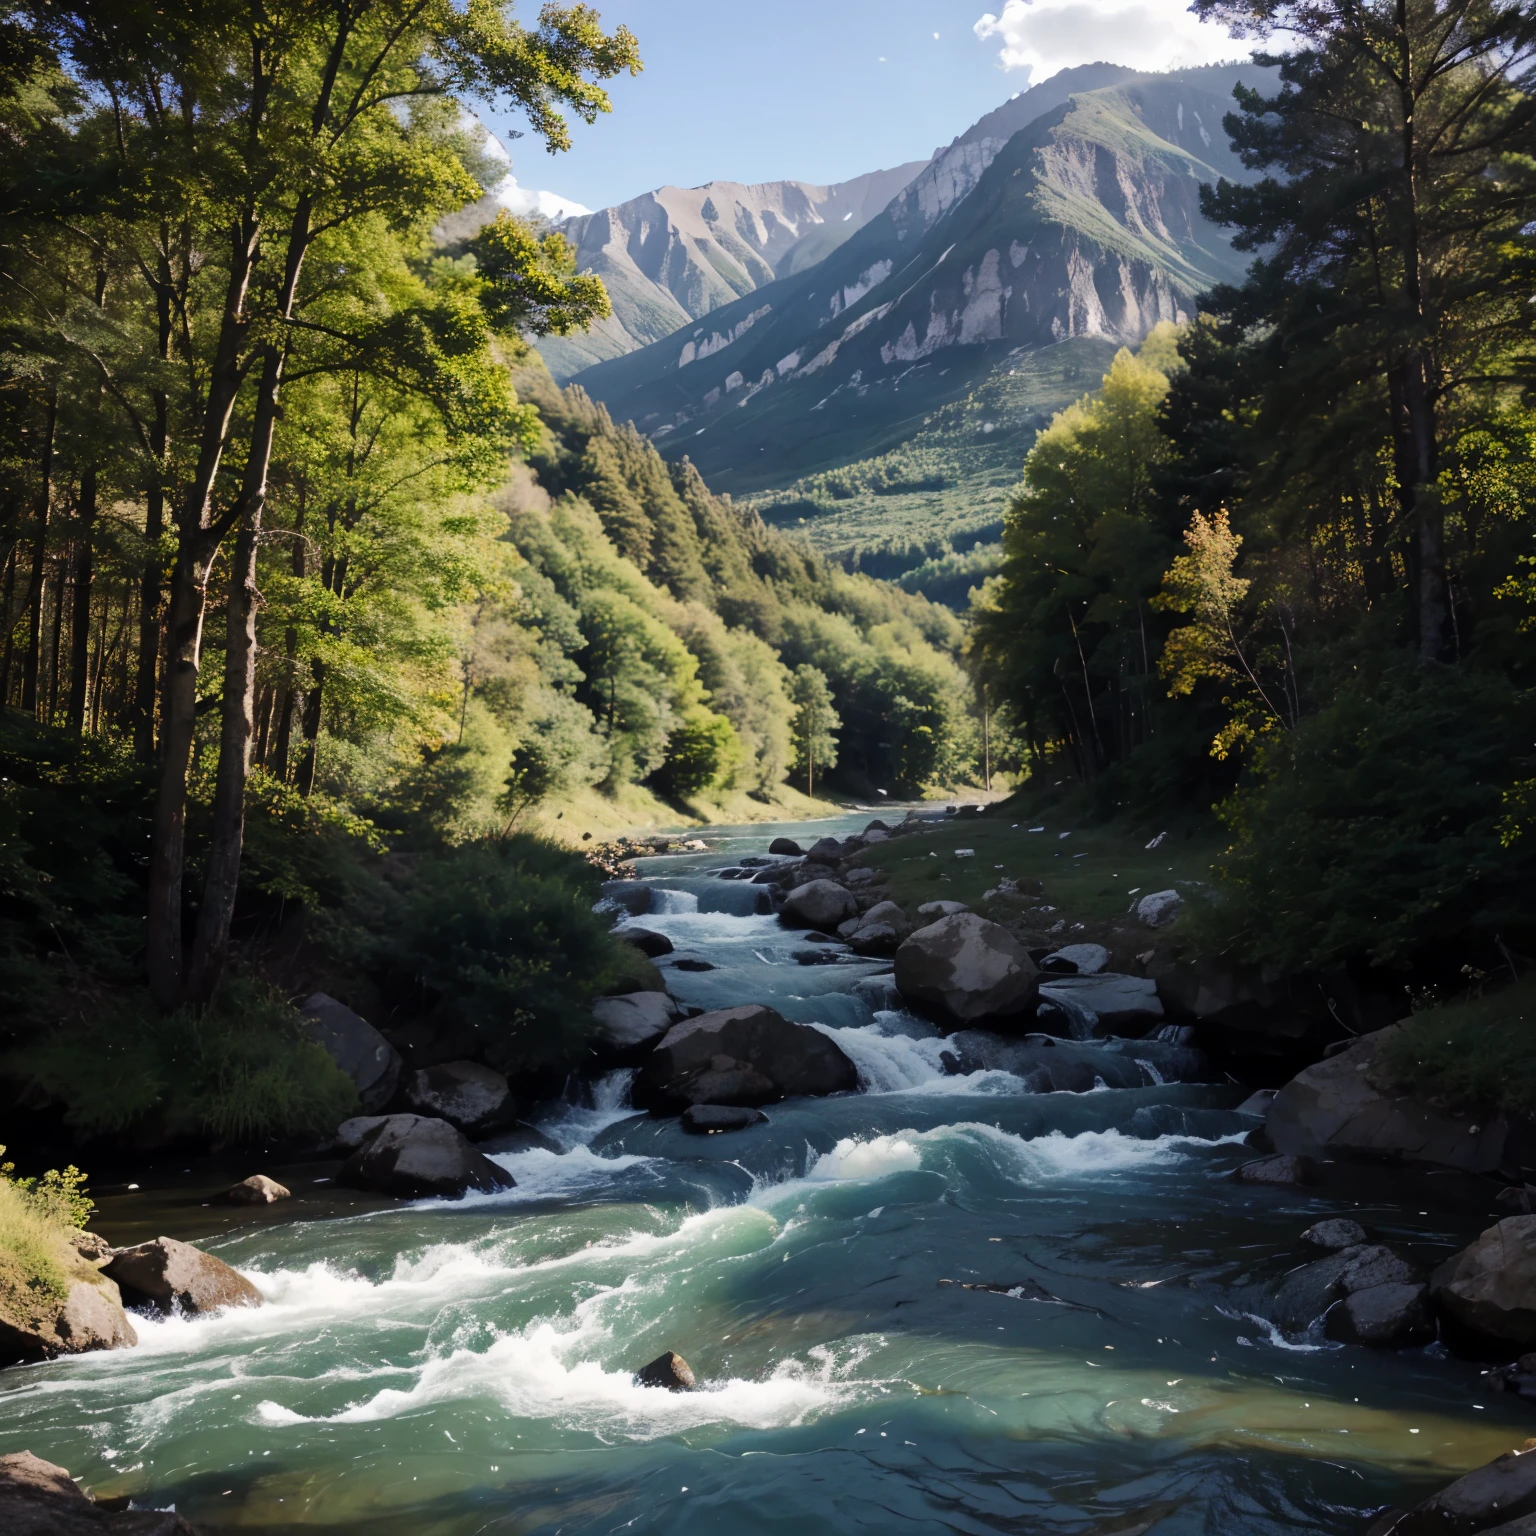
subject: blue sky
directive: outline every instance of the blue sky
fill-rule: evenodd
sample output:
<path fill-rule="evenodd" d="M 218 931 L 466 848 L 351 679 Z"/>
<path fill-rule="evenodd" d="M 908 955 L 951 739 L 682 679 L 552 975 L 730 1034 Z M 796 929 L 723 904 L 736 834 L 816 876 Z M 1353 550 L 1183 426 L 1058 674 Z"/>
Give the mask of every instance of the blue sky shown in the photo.
<path fill-rule="evenodd" d="M 1181 0 L 907 0 L 595 0 L 607 27 L 623 22 L 637 35 L 646 69 L 613 85 L 614 110 L 589 129 L 576 123 L 572 150 L 553 158 L 530 138 L 507 143 L 520 186 L 547 188 L 592 209 L 615 203 L 662 184 L 697 185 L 715 178 L 749 182 L 785 178 L 830 182 L 926 156 L 1036 77 L 1098 58 L 1149 68 L 1235 56 L 1242 49 L 1187 16 Z M 501 134 L 516 120 L 486 111 L 485 124 Z M 534 0 L 522 0 L 518 13 L 531 18 Z"/>

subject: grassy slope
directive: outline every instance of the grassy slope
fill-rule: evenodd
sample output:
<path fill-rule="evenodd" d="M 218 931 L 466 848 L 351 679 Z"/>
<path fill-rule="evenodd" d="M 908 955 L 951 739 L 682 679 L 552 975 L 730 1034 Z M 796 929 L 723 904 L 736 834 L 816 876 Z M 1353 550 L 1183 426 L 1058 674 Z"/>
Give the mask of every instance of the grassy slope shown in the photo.
<path fill-rule="evenodd" d="M 1063 803 L 1045 810 L 1032 795 L 999 805 L 978 818 L 951 819 L 929 831 L 906 835 L 867 850 L 862 862 L 887 872 L 891 897 L 910 911 L 917 903 L 939 899 L 957 900 L 984 911 L 983 894 L 1004 878 L 1042 882 L 1045 900 L 1069 921 L 1105 922 L 1124 915 L 1135 891 L 1141 895 L 1171 887 L 1185 890 L 1210 881 L 1211 863 L 1225 844 L 1218 831 L 1202 824 L 1170 829 L 1161 847 L 1151 851 L 1144 845 L 1165 828 L 1111 824 L 1085 827 Z M 956 849 L 974 848 L 974 858 L 956 858 Z M 1026 802 L 1034 805 L 1033 816 L 1024 810 Z M 1044 825 L 1045 832 L 1031 832 L 1029 828 Z"/>
<path fill-rule="evenodd" d="M 821 553 L 889 580 L 948 551 L 998 539 L 1008 496 L 1017 483 L 1024 458 L 1038 433 L 1056 411 L 1097 386 L 1116 348 L 1102 338 L 1084 338 L 1010 358 L 962 398 L 934 411 L 901 449 L 850 464 L 839 472 L 806 477 L 782 490 L 750 499 L 769 524 L 799 528 Z"/>

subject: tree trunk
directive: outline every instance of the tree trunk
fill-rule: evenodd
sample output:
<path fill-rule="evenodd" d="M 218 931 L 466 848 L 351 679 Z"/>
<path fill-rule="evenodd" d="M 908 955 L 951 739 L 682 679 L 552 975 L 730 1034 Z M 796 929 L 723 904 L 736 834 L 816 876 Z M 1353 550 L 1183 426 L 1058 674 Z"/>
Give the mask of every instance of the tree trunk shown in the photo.
<path fill-rule="evenodd" d="M 90 676 L 91 607 L 94 568 L 92 542 L 97 506 L 98 487 L 97 470 L 93 465 L 82 472 L 79 497 L 79 525 L 74 565 L 74 584 L 71 641 L 70 683 L 66 723 L 73 734 L 82 736 L 86 731 Z"/>
<path fill-rule="evenodd" d="M 48 398 L 43 450 L 40 467 L 41 481 L 34 517 L 34 548 L 28 592 L 29 625 L 27 649 L 23 664 L 21 707 L 23 711 L 35 714 L 37 709 L 39 668 L 41 656 L 46 545 L 51 498 L 55 432 L 57 419 L 57 389 L 51 387 Z"/>
<path fill-rule="evenodd" d="M 316 782 L 318 769 L 318 739 L 321 725 L 325 668 L 323 661 L 316 659 L 311 662 L 313 685 L 306 693 L 302 722 L 302 733 L 307 745 L 295 777 L 300 793 L 307 798 L 312 794 Z"/>

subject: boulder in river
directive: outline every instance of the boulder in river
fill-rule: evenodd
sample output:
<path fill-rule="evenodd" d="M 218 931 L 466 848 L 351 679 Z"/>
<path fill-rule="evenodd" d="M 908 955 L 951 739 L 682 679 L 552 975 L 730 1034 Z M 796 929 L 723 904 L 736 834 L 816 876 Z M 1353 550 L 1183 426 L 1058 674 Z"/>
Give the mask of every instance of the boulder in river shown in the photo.
<path fill-rule="evenodd" d="M 230 1203 L 240 1205 L 265 1205 L 291 1198 L 291 1191 L 266 1175 L 257 1174 L 239 1182 L 228 1190 L 225 1197 Z"/>
<path fill-rule="evenodd" d="M 664 933 L 638 926 L 621 926 L 614 931 L 614 936 L 636 948 L 648 958 L 655 959 L 673 952 L 674 944 Z"/>
<path fill-rule="evenodd" d="M 642 991 L 597 1000 L 592 1006 L 599 1042 L 614 1051 L 628 1052 L 651 1045 L 662 1036 L 675 1020 L 679 1011 L 677 1003 L 664 991 Z"/>
<path fill-rule="evenodd" d="M 632 916 L 644 915 L 651 911 L 653 889 L 647 882 L 631 879 L 615 879 L 603 882 L 600 888 L 601 899 Z"/>
<path fill-rule="evenodd" d="M 672 1391 L 694 1391 L 696 1386 L 694 1374 L 685 1360 L 674 1352 L 668 1351 L 647 1364 L 635 1373 L 634 1380 L 638 1386 L 661 1388 Z"/>
<path fill-rule="evenodd" d="M 901 939 L 897 930 L 884 922 L 862 924 L 848 938 L 849 947 L 855 954 L 866 957 L 877 957 L 894 955 Z"/>
<path fill-rule="evenodd" d="M 117 1284 L 130 1304 L 149 1306 L 162 1313 L 206 1314 L 231 1306 L 248 1307 L 262 1305 L 263 1299 L 258 1289 L 240 1273 L 221 1260 L 189 1244 L 164 1237 L 117 1251 L 103 1272 Z"/>
<path fill-rule="evenodd" d="M 1483 1345 L 1529 1348 L 1536 1344 L 1536 1214 L 1506 1217 L 1482 1233 L 1472 1244 L 1440 1265 L 1430 1277 L 1434 1304 L 1456 1331 Z"/>
<path fill-rule="evenodd" d="M 950 914 L 912 933 L 895 953 L 895 981 L 904 999 L 953 1023 L 966 1024 L 1023 1014 L 1037 999 L 1039 983 L 1034 961 L 1008 930 L 971 912 Z"/>
<path fill-rule="evenodd" d="M 0 1365 L 46 1360 L 60 1356 L 130 1347 L 138 1343 L 137 1335 L 124 1310 L 118 1286 L 83 1260 L 66 1275 L 68 1289 L 62 1300 L 44 1296 L 29 1298 L 21 1305 L 0 1304 Z"/>
<path fill-rule="evenodd" d="M 707 1104 L 692 1104 L 683 1112 L 680 1123 L 683 1130 L 696 1134 L 712 1134 L 743 1129 L 758 1124 L 767 1123 L 768 1117 L 759 1110 L 748 1106 Z"/>
<path fill-rule="evenodd" d="M 843 857 L 846 850 L 844 842 L 829 836 L 825 836 L 814 842 L 808 852 L 809 857 L 835 863 Z"/>
<path fill-rule="evenodd" d="M 1242 1164 L 1232 1175 L 1238 1182 L 1261 1185 L 1296 1185 L 1316 1182 L 1318 1175 L 1317 1166 L 1313 1160 L 1304 1156 L 1276 1155 Z"/>
<path fill-rule="evenodd" d="M 857 904 L 851 892 L 841 885 L 829 879 L 816 879 L 793 888 L 786 897 L 779 917 L 784 926 L 823 929 L 836 928 L 839 923 L 854 914 Z"/>
<path fill-rule="evenodd" d="M 1501 1115 L 1483 1124 L 1449 1116 L 1395 1090 L 1381 1052 L 1397 1026 L 1361 1037 L 1348 1050 L 1306 1068 L 1282 1088 L 1271 1103 L 1265 1130 L 1278 1151 L 1317 1158 L 1440 1165 L 1476 1172 L 1492 1172 L 1502 1161 L 1509 1128 Z"/>
<path fill-rule="evenodd" d="M 339 1068 L 354 1081 L 363 1111 L 373 1114 L 384 1109 L 395 1096 L 402 1068 L 401 1057 L 378 1030 L 344 1004 L 326 994 L 317 992 L 305 999 L 301 1010 L 311 1037 L 329 1053 Z"/>
<path fill-rule="evenodd" d="M 1364 1246 L 1368 1240 L 1367 1232 L 1358 1222 L 1345 1218 L 1330 1218 L 1315 1224 L 1301 1234 L 1302 1240 L 1316 1247 L 1333 1252 Z"/>
<path fill-rule="evenodd" d="M 1106 1035 L 1142 1033 L 1163 1018 L 1164 1012 L 1155 983 L 1149 978 L 1106 972 L 1092 975 L 1042 975 L 1040 979 L 1041 999 L 1066 1002 L 1068 1016 L 1079 1015 L 1085 1008 L 1099 1020 L 1092 1033 Z"/>
<path fill-rule="evenodd" d="M 770 854 L 781 856 L 800 857 L 804 851 L 798 842 L 790 838 L 781 836 L 773 839 L 768 848 Z"/>
<path fill-rule="evenodd" d="M 1391 1513 L 1372 1526 L 1369 1536 L 1463 1536 L 1484 1532 L 1502 1532 L 1536 1512 L 1536 1454 L 1510 1451 L 1454 1482 L 1406 1513 Z"/>
<path fill-rule="evenodd" d="M 511 1120 L 516 1112 L 507 1077 L 491 1068 L 471 1061 L 455 1061 L 414 1073 L 407 1083 L 406 1102 L 418 1114 L 441 1118 L 471 1137 L 483 1136 Z"/>
<path fill-rule="evenodd" d="M 513 1176 L 479 1152 L 458 1129 L 443 1120 L 410 1114 L 384 1116 L 366 1135 L 336 1176 L 338 1183 L 408 1199 L 431 1197 L 461 1198 L 470 1191 L 492 1193 L 515 1186 Z"/>
<path fill-rule="evenodd" d="M 758 1105 L 791 1096 L 818 1096 L 857 1088 L 857 1072 L 851 1060 L 829 1036 L 810 1025 L 791 1023 L 770 1007 L 750 1004 L 706 1013 L 673 1026 L 642 1065 L 631 1092 L 636 1105 L 660 1113 L 679 1113 L 692 1104 Z"/>
<path fill-rule="evenodd" d="M 1436 1331 L 1427 1305 L 1428 1289 L 1424 1284 L 1384 1283 L 1352 1291 L 1328 1311 L 1326 1325 L 1327 1337 L 1340 1342 L 1378 1347 L 1397 1348 L 1432 1340 Z"/>
<path fill-rule="evenodd" d="M 0 1528 L 9 1536 L 195 1536 L 194 1528 L 173 1510 L 109 1509 L 94 1501 L 71 1477 L 65 1468 L 46 1462 L 29 1451 L 0 1456 Z"/>

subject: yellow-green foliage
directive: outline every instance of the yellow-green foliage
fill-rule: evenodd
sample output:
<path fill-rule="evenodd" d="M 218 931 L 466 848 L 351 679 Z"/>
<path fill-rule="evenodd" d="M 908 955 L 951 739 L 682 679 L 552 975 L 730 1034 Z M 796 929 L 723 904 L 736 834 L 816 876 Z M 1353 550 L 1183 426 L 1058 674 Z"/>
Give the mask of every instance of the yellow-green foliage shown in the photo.
<path fill-rule="evenodd" d="M 83 1225 L 93 1207 L 83 1191 L 84 1176 L 75 1167 L 47 1172 L 41 1179 L 15 1179 L 13 1164 L 0 1163 L 0 1315 L 22 1328 L 44 1323 L 68 1295 L 71 1269 L 78 1263 L 70 1242 L 72 1230 Z"/>

